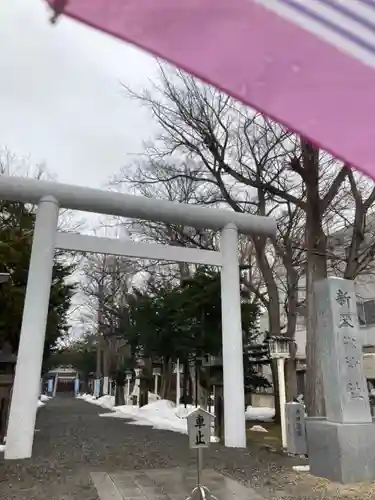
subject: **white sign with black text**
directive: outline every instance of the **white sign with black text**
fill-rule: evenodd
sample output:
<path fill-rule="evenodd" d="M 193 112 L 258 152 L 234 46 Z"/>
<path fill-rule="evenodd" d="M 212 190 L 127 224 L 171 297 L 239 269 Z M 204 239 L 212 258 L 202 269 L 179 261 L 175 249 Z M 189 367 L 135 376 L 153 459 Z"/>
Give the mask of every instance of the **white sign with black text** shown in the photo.
<path fill-rule="evenodd" d="M 187 420 L 188 429 L 189 443 L 190 448 L 205 448 L 209 447 L 211 434 L 211 424 L 213 417 L 210 413 L 205 410 L 198 408 L 188 415 Z"/>

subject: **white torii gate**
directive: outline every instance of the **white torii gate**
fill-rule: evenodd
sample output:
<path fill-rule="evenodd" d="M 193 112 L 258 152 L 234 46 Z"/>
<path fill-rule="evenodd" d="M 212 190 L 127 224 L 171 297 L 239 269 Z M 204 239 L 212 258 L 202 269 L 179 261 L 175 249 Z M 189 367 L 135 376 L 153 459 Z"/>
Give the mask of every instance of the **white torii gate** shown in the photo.
<path fill-rule="evenodd" d="M 254 216 L 221 209 L 213 209 L 83 187 L 24 178 L 0 176 L 0 199 L 38 204 L 35 224 L 16 369 L 7 435 L 5 459 L 20 459 L 32 457 L 32 450 L 46 326 L 53 265 L 54 252 L 56 248 L 142 258 L 213 265 L 221 268 L 222 338 L 224 394 L 225 445 L 229 447 L 246 447 L 242 339 L 238 250 L 238 232 L 249 235 L 261 235 L 273 237 L 276 231 L 276 221 L 270 218 Z M 97 213 L 169 223 L 221 231 L 220 251 L 212 251 L 133 242 L 57 231 L 59 208 L 64 208 Z"/>

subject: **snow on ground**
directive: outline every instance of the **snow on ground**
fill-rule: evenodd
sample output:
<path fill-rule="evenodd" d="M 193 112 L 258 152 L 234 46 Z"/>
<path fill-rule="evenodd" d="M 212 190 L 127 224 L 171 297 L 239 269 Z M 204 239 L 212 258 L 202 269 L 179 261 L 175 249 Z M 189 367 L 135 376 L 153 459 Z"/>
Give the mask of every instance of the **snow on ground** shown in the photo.
<path fill-rule="evenodd" d="M 263 426 L 257 425 L 255 425 L 250 428 L 250 431 L 259 432 L 267 433 L 268 432 Z"/>
<path fill-rule="evenodd" d="M 44 395 L 41 395 L 37 403 L 37 406 L 38 408 L 43 406 L 52 398 L 48 396 L 43 394 Z"/>
<path fill-rule="evenodd" d="M 309 472 L 310 470 L 310 466 L 308 465 L 297 465 L 292 467 L 294 471 L 299 472 Z"/>
<path fill-rule="evenodd" d="M 176 406 L 172 401 L 157 399 L 150 392 L 149 397 L 150 403 L 140 408 L 132 405 L 114 406 L 114 396 L 104 396 L 97 399 L 93 396 L 88 394 L 78 396 L 79 398 L 107 409 L 113 410 L 112 412 L 99 415 L 105 418 L 120 418 L 129 419 L 129 425 L 152 426 L 154 429 L 165 430 L 187 434 L 187 415 L 193 411 L 195 407 L 191 405 L 186 406 L 182 405 Z M 246 420 L 270 421 L 274 415 L 274 410 L 270 408 L 256 408 L 248 406 L 246 410 Z M 212 441 L 216 440 L 213 437 Z"/>
<path fill-rule="evenodd" d="M 108 409 L 112 410 L 114 406 L 115 400 L 114 396 L 111 396 L 107 395 L 97 399 L 95 396 L 88 394 L 84 394 L 82 395 L 78 395 L 77 397 L 84 400 L 88 402 L 102 407 Z"/>
<path fill-rule="evenodd" d="M 186 409 L 182 405 L 176 409 L 175 404 L 167 400 L 155 400 L 151 402 L 143 407 L 139 408 L 138 406 L 130 405 L 126 405 L 114 407 L 114 396 L 104 396 L 97 399 L 91 395 L 77 396 L 86 401 L 104 408 L 112 410 L 112 413 L 101 414 L 100 417 L 111 418 L 123 418 L 132 420 L 129 424 L 133 425 L 150 426 L 156 429 L 169 430 L 186 434 L 187 432 L 187 426 L 186 415 L 195 408 L 191 406 Z"/>
<path fill-rule="evenodd" d="M 246 415 L 246 420 L 253 420 L 267 422 L 267 421 L 271 421 L 275 415 L 275 411 L 273 408 L 265 407 L 255 407 L 249 406 L 246 408 L 245 417 Z"/>

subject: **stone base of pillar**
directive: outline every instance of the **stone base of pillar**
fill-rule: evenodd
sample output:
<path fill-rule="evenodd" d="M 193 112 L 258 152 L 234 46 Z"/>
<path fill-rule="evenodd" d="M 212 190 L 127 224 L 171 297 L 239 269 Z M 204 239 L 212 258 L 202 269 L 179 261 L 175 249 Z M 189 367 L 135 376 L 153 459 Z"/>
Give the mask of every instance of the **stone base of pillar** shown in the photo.
<path fill-rule="evenodd" d="M 370 423 L 344 424 L 330 422 L 323 418 L 306 418 L 307 443 L 310 471 L 313 475 L 344 484 L 375 480 L 375 422 Z"/>

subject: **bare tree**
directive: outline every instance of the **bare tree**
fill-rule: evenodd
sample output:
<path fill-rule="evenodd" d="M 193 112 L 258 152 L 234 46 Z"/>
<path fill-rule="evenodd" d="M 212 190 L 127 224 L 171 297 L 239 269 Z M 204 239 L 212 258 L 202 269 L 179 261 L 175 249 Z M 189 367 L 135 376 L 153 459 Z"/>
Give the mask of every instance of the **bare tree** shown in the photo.
<path fill-rule="evenodd" d="M 122 330 L 123 324 L 121 320 L 134 276 L 134 266 L 131 260 L 105 255 L 90 255 L 85 257 L 81 267 L 81 271 L 83 275 L 82 288 L 85 298 L 86 310 L 91 317 L 95 327 L 97 338 L 97 378 L 103 376 L 107 377 L 118 368 L 123 361 L 121 353 L 126 343 L 126 332 Z"/>
<path fill-rule="evenodd" d="M 230 208 L 235 211 L 277 217 L 279 229 L 277 240 L 272 242 L 262 237 L 254 237 L 248 247 L 251 256 L 243 256 L 246 261 L 256 260 L 257 272 L 248 283 L 249 289 L 256 294 L 268 310 L 270 335 L 284 333 L 294 339 L 298 306 L 302 300 L 306 306 L 307 352 L 308 369 L 306 398 L 310 416 L 324 413 L 320 368 L 316 353 L 316 323 L 313 285 L 315 281 L 326 277 L 332 256 L 327 248 L 327 237 L 349 221 L 353 228 L 349 257 L 344 260 L 346 268 L 338 267 L 345 277 L 353 279 L 371 262 L 373 253 L 373 240 L 364 245 L 363 232 L 366 217 L 372 213 L 373 197 L 371 188 L 362 186 L 364 182 L 351 173 L 350 166 L 343 164 L 261 115 L 249 110 L 213 88 L 205 85 L 179 71 L 173 72 L 160 68 L 160 80 L 152 89 L 137 93 L 127 88 L 127 93 L 148 107 L 159 125 L 160 131 L 153 143 L 147 144 L 145 154 L 132 174 L 122 177 L 140 193 L 157 197 L 157 188 L 166 192 L 174 186 L 175 192 L 183 193 L 178 183 L 185 183 L 193 195 L 189 202 Z M 305 283 L 305 292 L 299 297 L 299 286 L 301 278 Z M 345 207 L 352 203 L 354 209 L 351 214 Z M 262 282 L 254 283 L 255 275 Z M 283 308 L 287 316 L 279 314 Z M 286 316 L 286 324 L 281 323 Z"/>
<path fill-rule="evenodd" d="M 235 103 L 212 88 L 203 86 L 181 72 L 177 73 L 178 85 L 170 82 L 174 79 L 161 70 L 161 87 L 157 88 L 160 100 L 155 99 L 148 91 L 140 95 L 131 94 L 149 106 L 163 130 L 154 144 L 148 146 L 145 158 L 140 161 L 135 171 L 123 170 L 121 179 L 127 181 L 139 194 L 168 197 L 174 192 L 173 201 L 188 202 L 218 206 L 228 206 L 233 210 L 264 215 L 280 214 L 282 210 L 280 199 L 275 200 L 275 195 L 300 188 L 290 182 L 290 170 L 287 163 L 296 147 L 293 136 L 262 117 L 241 108 Z M 268 311 L 271 335 L 279 335 L 283 330 L 280 320 L 280 308 L 279 285 L 274 275 L 273 269 L 276 261 L 287 246 L 278 244 L 278 253 L 266 238 L 256 236 L 248 247 L 251 254 L 243 256 L 245 262 L 255 258 L 262 279 L 254 281 L 254 272 L 251 280 L 246 281 L 249 291 L 256 294 Z M 190 199 L 179 199 L 177 193 L 181 194 L 180 183 L 189 186 Z M 281 202 L 286 206 L 292 202 L 288 197 Z M 217 245 L 217 235 L 209 243 Z M 288 333 L 293 337 L 295 331 L 289 327 Z M 297 387 L 295 382 L 288 387 Z M 208 247 L 206 238 L 203 246 Z M 275 180 L 279 174 L 277 186 Z M 294 314 L 291 308 L 290 317 Z"/>
<path fill-rule="evenodd" d="M 43 161 L 34 165 L 29 157 L 20 157 L 13 153 L 7 147 L 1 148 L 0 146 L 0 176 L 3 175 L 19 177 L 28 177 L 39 180 L 56 180 L 56 176 L 48 170 L 47 166 Z M 60 210 L 59 219 L 59 224 L 58 229 L 61 231 L 77 231 L 82 228 L 85 222 L 83 219 L 79 219 L 72 210 L 62 209 L 64 210 Z"/>

